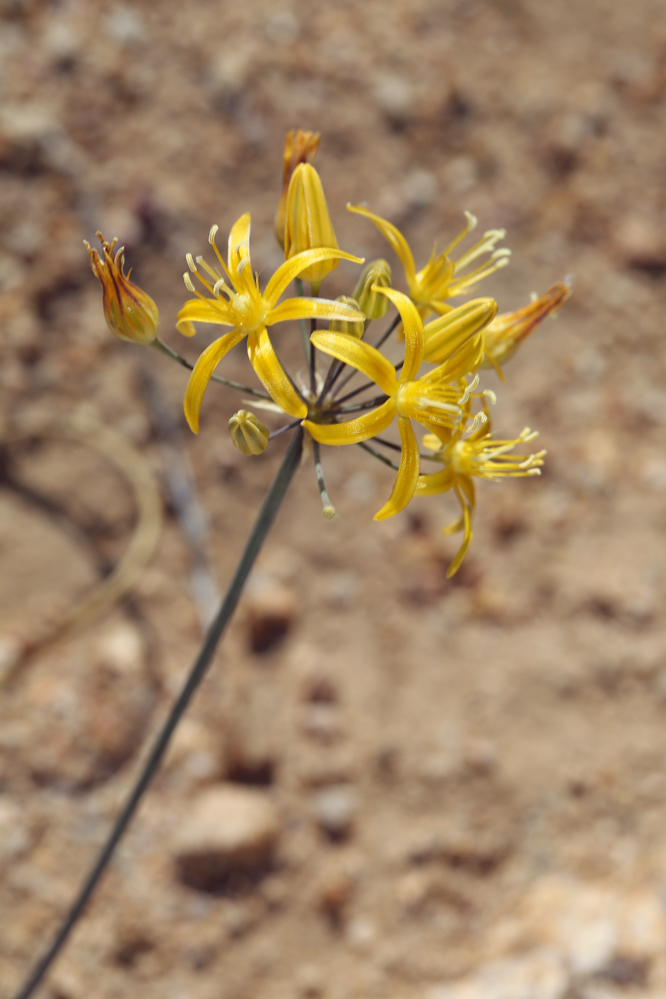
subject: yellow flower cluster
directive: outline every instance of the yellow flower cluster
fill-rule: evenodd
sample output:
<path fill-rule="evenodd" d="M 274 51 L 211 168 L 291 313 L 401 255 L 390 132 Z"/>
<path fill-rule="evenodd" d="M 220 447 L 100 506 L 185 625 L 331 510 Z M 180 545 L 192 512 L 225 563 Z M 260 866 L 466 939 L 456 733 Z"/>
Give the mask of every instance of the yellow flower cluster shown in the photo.
<path fill-rule="evenodd" d="M 492 367 L 503 381 L 502 367 L 536 326 L 570 297 L 570 283 L 559 283 L 521 309 L 499 315 L 496 302 L 487 296 L 456 304 L 451 301 L 472 291 L 482 279 L 508 264 L 510 251 L 498 245 L 505 237 L 504 230 L 490 230 L 466 251 L 459 246 L 478 224 L 475 216 L 465 211 L 466 226 L 442 253 L 433 252 L 419 271 L 405 236 L 391 223 L 361 206 L 347 206 L 350 211 L 373 222 L 395 253 L 404 273 L 406 292 L 394 289 L 391 265 L 384 259 L 368 262 L 348 294 L 332 300 L 319 297 L 320 285 L 342 259 L 361 265 L 365 261 L 339 249 L 319 175 L 311 163 L 319 143 L 318 133 L 290 132 L 285 145 L 282 194 L 275 219 L 275 231 L 286 258 L 261 290 L 258 274 L 253 273 L 250 256 L 250 214 L 243 214 L 231 228 L 226 257 L 218 250 L 216 224 L 208 236 L 215 260 L 187 255 L 186 287 L 193 296 L 178 313 L 176 324 L 182 335 L 193 336 L 196 322 L 231 328 L 205 349 L 193 367 L 185 395 L 185 416 L 196 434 L 204 395 L 213 373 L 227 352 L 246 338 L 248 358 L 266 394 L 257 407 L 290 416 L 294 421 L 274 433 L 302 424 L 313 444 L 316 473 L 327 517 L 334 513 L 323 483 L 319 446 L 359 445 L 398 471 L 391 494 L 374 518 L 381 521 L 403 510 L 413 497 L 453 491 L 463 513 L 445 532 L 463 531 L 463 543 L 448 571 L 457 571 L 471 543 L 475 493 L 474 479 L 540 475 L 544 452 L 514 455 L 513 450 L 537 437 L 528 428 L 512 440 L 495 440 L 490 429 L 489 409 L 496 399 L 492 391 L 479 389 L 479 370 Z M 156 338 L 157 310 L 145 306 L 150 299 L 127 282 L 146 315 L 145 331 L 137 330 L 136 305 L 123 311 L 121 271 L 104 242 L 104 262 L 91 252 L 91 263 L 104 288 L 107 320 L 116 334 L 145 344 Z M 268 334 L 268 327 L 287 321 L 300 321 L 308 367 L 306 378 L 284 371 Z M 272 436 L 254 414 L 242 409 L 228 423 L 235 446 L 250 456 L 263 452 Z M 392 304 L 398 314 L 372 345 L 366 338 L 370 324 L 386 315 Z M 405 344 L 402 358 L 395 364 L 382 350 L 392 332 Z M 376 445 L 401 452 L 398 465 L 366 443 L 373 439 Z M 400 444 L 381 437 L 396 420 Z M 368 380 L 350 391 L 345 386 L 359 372 Z M 433 461 L 440 470 L 424 474 L 422 462 Z M 293 280 L 298 294 L 279 301 Z M 310 297 L 302 295 L 302 281 L 310 283 Z M 158 337 L 155 345 L 177 357 Z M 419 445 L 415 423 L 426 431 Z M 326 320 L 327 328 L 318 328 L 318 320 Z"/>

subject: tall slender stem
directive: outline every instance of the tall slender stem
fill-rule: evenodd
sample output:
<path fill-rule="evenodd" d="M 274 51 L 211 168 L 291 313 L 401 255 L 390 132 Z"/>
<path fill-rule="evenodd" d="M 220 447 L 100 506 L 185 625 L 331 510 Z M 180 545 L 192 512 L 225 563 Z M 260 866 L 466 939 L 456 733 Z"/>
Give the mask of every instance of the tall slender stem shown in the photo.
<path fill-rule="evenodd" d="M 197 656 L 184 685 L 161 730 L 140 775 L 78 895 L 46 953 L 33 969 L 16 999 L 29 999 L 43 979 L 83 912 L 151 780 L 156 772 L 173 734 L 192 697 L 202 680 L 212 659 L 219 641 L 236 606 L 256 557 L 268 533 L 299 464 L 302 447 L 303 431 L 300 427 L 294 434 L 277 475 L 266 497 L 223 601 Z"/>
<path fill-rule="evenodd" d="M 211 380 L 259 398 L 267 400 L 271 397 L 266 393 L 244 385 L 244 384 L 229 380 L 215 374 L 212 374 Z M 170 358 L 189 370 L 193 370 L 194 365 L 179 354 L 158 337 L 152 342 L 151 346 L 163 353 Z"/>

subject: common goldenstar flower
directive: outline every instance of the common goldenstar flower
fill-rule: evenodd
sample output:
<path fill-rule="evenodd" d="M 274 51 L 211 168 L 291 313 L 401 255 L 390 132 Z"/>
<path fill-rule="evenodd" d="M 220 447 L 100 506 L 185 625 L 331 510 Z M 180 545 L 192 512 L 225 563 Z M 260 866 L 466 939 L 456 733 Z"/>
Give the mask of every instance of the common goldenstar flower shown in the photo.
<path fill-rule="evenodd" d="M 198 297 L 185 303 L 177 317 L 177 328 L 185 336 L 195 335 L 194 321 L 233 327 L 205 349 L 194 366 L 185 393 L 184 408 L 187 421 L 193 432 L 198 433 L 200 408 L 206 388 L 217 365 L 229 350 L 247 336 L 248 355 L 256 374 L 273 400 L 286 413 L 296 418 L 307 416 L 307 406 L 282 368 L 269 338 L 266 327 L 287 320 L 317 317 L 333 320 L 363 321 L 364 315 L 349 305 L 324 299 L 299 297 L 288 299 L 279 304 L 278 300 L 292 280 L 308 267 L 325 260 L 344 259 L 363 264 L 362 259 L 333 248 L 319 248 L 303 252 L 284 262 L 273 275 L 262 293 L 259 289 L 259 277 L 252 273 L 249 245 L 251 215 L 247 212 L 233 225 L 228 242 L 228 258 L 225 262 L 214 240 L 219 227 L 213 226 L 208 237 L 217 257 L 219 268 L 213 268 L 200 257 L 194 261 L 191 254 L 187 255 L 188 266 L 212 297 L 207 297 L 197 292 L 188 273 L 184 275 L 185 286 Z"/>
<path fill-rule="evenodd" d="M 456 573 L 466 555 L 473 537 L 472 520 L 475 508 L 475 477 L 496 481 L 502 478 L 540 476 L 545 449 L 529 456 L 509 454 L 517 446 L 533 441 L 539 435 L 526 427 L 515 440 L 493 440 L 487 412 L 471 417 L 468 411 L 466 420 L 450 432 L 441 432 L 439 428 L 422 438 L 422 446 L 434 452 L 433 457 L 441 461 L 444 467 L 441 471 L 419 476 L 415 494 L 419 496 L 432 496 L 453 489 L 460 504 L 462 512 L 460 518 L 443 529 L 448 534 L 464 531 L 464 541 L 446 573 L 449 578 Z M 467 419 L 472 419 L 472 427 L 466 427 Z"/>

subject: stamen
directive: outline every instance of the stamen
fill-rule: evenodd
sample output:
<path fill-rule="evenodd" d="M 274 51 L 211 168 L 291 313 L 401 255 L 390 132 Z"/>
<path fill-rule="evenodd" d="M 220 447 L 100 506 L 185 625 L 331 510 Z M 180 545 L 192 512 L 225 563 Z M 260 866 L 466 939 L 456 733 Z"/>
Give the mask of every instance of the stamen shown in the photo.
<path fill-rule="evenodd" d="M 188 252 L 186 255 L 186 260 L 189 268 L 191 272 L 195 273 L 197 272 L 197 268 L 195 264 L 191 253 Z"/>
<path fill-rule="evenodd" d="M 497 403 L 497 398 L 495 392 L 489 389 L 485 389 L 481 394 L 483 396 L 488 399 L 488 400 L 493 406 Z"/>
<path fill-rule="evenodd" d="M 249 240 L 246 239 L 239 242 L 234 248 L 234 252 L 238 254 L 241 248 L 246 247 L 249 251 Z"/>
<path fill-rule="evenodd" d="M 215 246 L 215 241 L 216 235 L 219 229 L 218 225 L 214 224 L 211 228 L 209 234 L 208 240 L 211 245 Z"/>
<path fill-rule="evenodd" d="M 119 247 L 115 254 L 114 261 L 117 265 L 120 257 L 124 254 L 124 250 L 125 250 L 124 246 L 120 246 L 122 247 Z M 113 245 L 112 243 L 111 249 L 113 249 Z M 115 244 L 115 239 L 114 242 Z"/>
<path fill-rule="evenodd" d="M 238 275 L 241 275 L 244 269 L 250 262 L 250 257 L 248 256 L 243 258 L 237 266 L 236 271 Z"/>
<path fill-rule="evenodd" d="M 471 394 L 478 385 L 480 380 L 478 374 L 476 374 L 472 382 L 466 387 L 462 397 L 458 401 L 459 406 L 464 406 L 469 400 Z"/>
<path fill-rule="evenodd" d="M 224 279 L 220 278 L 213 287 L 213 295 L 217 297 L 222 287 L 224 287 L 225 283 Z"/>
<path fill-rule="evenodd" d="M 420 406 L 424 409 L 435 409 L 452 413 L 457 415 L 457 421 L 458 423 L 462 415 L 459 406 L 445 403 L 428 396 L 421 396 L 418 401 Z"/>
<path fill-rule="evenodd" d="M 183 275 L 183 279 L 186 287 L 191 293 L 196 294 L 196 290 L 194 287 L 189 275 L 186 271 Z"/>
<path fill-rule="evenodd" d="M 214 281 L 217 281 L 219 277 L 219 273 L 215 270 L 207 263 L 203 257 L 199 255 L 196 258 L 196 263 L 205 270 Z"/>
<path fill-rule="evenodd" d="M 484 412 L 480 412 L 475 414 L 471 427 L 467 429 L 466 433 L 471 436 L 477 431 L 479 427 L 487 422 L 487 417 Z"/>

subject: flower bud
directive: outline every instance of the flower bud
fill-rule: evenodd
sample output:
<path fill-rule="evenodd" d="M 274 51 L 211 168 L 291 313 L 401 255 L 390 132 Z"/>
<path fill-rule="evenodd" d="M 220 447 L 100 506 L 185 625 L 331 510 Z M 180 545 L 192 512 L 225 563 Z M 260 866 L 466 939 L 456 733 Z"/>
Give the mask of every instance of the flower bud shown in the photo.
<path fill-rule="evenodd" d="M 145 345 L 155 340 L 159 321 L 158 309 L 154 301 L 124 274 L 124 248 L 120 247 L 113 255 L 117 237 L 109 244 L 98 230 L 96 234 L 102 245 L 102 256 L 84 240 L 84 244 L 88 251 L 93 272 L 100 282 L 103 293 L 103 306 L 106 322 L 112 332 L 122 339 Z"/>
<path fill-rule="evenodd" d="M 553 314 L 571 296 L 573 285 L 573 278 L 569 277 L 564 282 L 556 284 L 526 306 L 513 312 L 499 315 L 485 328 L 485 352 L 482 367 L 487 368 L 493 367 L 499 371 L 501 365 L 511 359 L 520 345 L 547 316 Z"/>
<path fill-rule="evenodd" d="M 328 210 L 320 178 L 316 170 L 309 164 L 305 163 L 297 166 L 292 175 L 287 196 L 285 224 L 285 239 L 284 246 L 286 260 L 303 251 L 320 248 L 338 248 L 337 242 Z M 338 260 L 334 259 L 314 264 L 302 271 L 301 278 L 309 282 L 316 295 L 322 280 L 338 265 Z"/>
<path fill-rule="evenodd" d="M 283 179 L 282 193 L 275 219 L 275 234 L 280 245 L 284 250 L 285 242 L 285 214 L 288 190 L 293 172 L 298 165 L 307 162 L 309 158 L 313 158 L 318 148 L 320 133 L 306 132 L 299 129 L 287 133 L 284 150 Z"/>
<path fill-rule="evenodd" d="M 239 410 L 229 421 L 229 431 L 234 446 L 245 455 L 257 455 L 266 450 L 269 439 L 269 431 L 251 411 Z"/>
<path fill-rule="evenodd" d="M 364 334 L 365 325 L 363 321 L 357 321 L 333 320 L 329 327 L 329 332 L 340 332 L 349 334 L 358 339 L 362 338 Z M 345 304 L 357 309 L 359 308 L 359 304 L 354 298 L 345 296 L 338 296 L 335 301 Z"/>
<path fill-rule="evenodd" d="M 357 301 L 359 307 L 369 320 L 382 318 L 389 309 L 390 301 L 385 295 L 373 290 L 373 285 L 386 288 L 391 286 L 392 271 L 389 263 L 383 259 L 377 259 L 367 264 L 362 271 L 352 297 Z"/>

